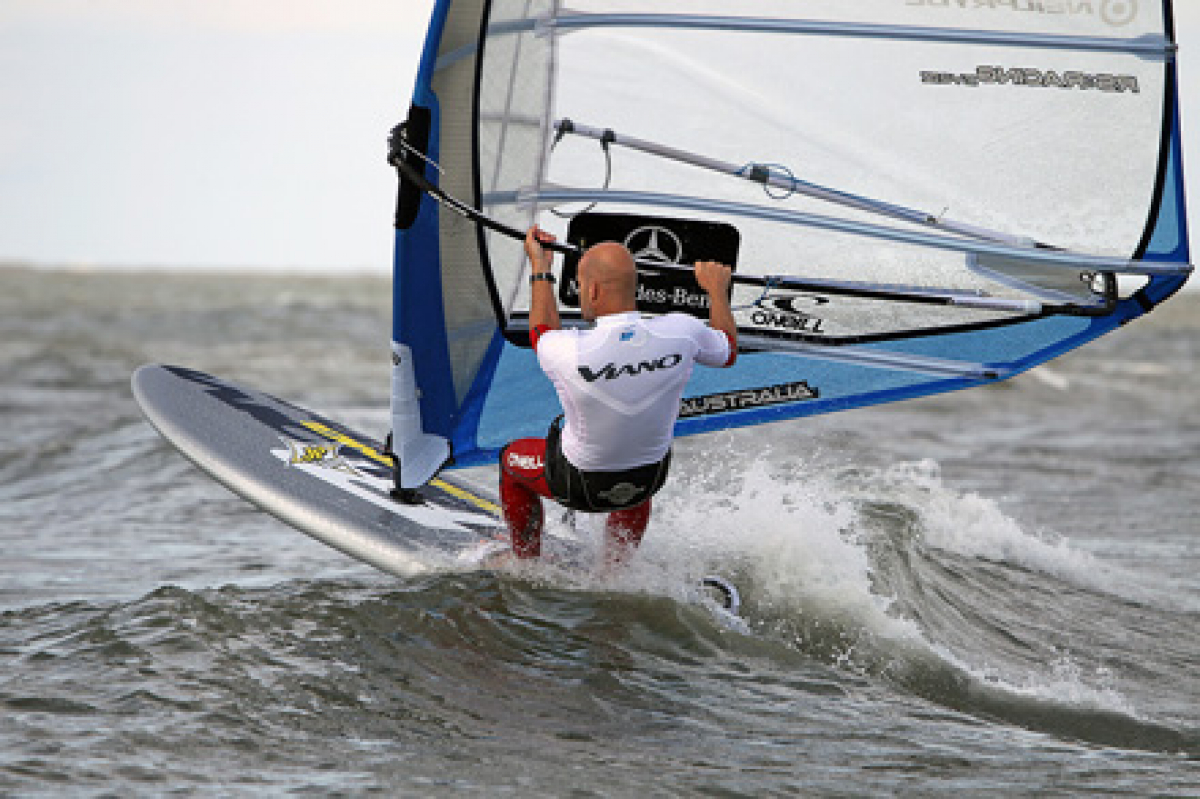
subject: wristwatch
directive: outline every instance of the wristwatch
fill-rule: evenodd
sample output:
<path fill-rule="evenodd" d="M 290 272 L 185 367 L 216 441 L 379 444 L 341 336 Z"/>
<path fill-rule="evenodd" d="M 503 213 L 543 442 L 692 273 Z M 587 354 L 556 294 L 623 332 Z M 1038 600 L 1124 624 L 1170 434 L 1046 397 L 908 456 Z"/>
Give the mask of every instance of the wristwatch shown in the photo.
<path fill-rule="evenodd" d="M 530 275 L 530 280 L 531 284 L 541 280 L 553 284 L 557 281 L 553 273 L 546 271 L 548 272 L 535 272 Z"/>

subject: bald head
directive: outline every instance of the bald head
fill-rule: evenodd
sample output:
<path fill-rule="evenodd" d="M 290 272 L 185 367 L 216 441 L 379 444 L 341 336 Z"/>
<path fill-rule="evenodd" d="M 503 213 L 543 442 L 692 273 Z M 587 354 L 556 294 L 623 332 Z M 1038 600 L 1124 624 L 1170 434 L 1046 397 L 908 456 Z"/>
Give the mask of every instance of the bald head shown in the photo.
<path fill-rule="evenodd" d="M 636 310 L 636 270 L 634 260 L 629 250 L 621 244 L 613 242 L 604 242 L 593 246 L 586 251 L 579 264 L 579 278 L 585 318 Z"/>

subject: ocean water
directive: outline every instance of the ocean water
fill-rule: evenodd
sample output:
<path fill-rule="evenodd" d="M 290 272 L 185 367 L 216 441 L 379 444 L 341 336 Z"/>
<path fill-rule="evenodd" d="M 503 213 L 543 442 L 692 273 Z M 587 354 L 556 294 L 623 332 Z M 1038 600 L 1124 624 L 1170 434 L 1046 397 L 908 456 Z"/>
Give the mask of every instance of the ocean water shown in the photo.
<path fill-rule="evenodd" d="M 1200 548 L 1200 297 L 1185 295 L 1115 335 L 1009 383 L 964 393 L 681 442 L 642 552 L 625 574 L 593 578 L 541 569 L 504 573 L 435 570 L 406 580 L 376 572 L 262 514 L 194 469 L 143 422 L 127 386 L 131 370 L 148 361 L 188 365 L 258 387 L 381 435 L 388 388 L 388 283 L 381 279 L 1 269 L 0 282 L 0 796 L 238 795 L 545 796 L 1200 795 Z M 711 569 L 734 578 L 746 599 L 741 620 L 722 619 L 692 588 L 691 575 Z"/>

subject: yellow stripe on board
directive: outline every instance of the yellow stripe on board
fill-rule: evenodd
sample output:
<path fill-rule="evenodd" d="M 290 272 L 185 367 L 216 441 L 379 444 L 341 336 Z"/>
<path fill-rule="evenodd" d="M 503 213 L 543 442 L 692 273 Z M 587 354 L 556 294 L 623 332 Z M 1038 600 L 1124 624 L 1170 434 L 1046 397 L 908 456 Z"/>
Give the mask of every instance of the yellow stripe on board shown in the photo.
<path fill-rule="evenodd" d="M 446 492 L 458 498 L 471 503 L 491 513 L 496 516 L 500 516 L 501 510 L 499 506 L 487 500 L 477 496 L 468 491 L 457 486 L 452 485 L 440 479 L 433 479 L 431 484 Z"/>
<path fill-rule="evenodd" d="M 394 466 L 391 458 L 381 453 L 373 447 L 363 443 L 322 423 L 310 420 L 301 422 L 303 426 L 333 442 L 339 443 L 356 451 L 389 468 Z M 496 516 L 500 515 L 501 510 L 499 506 L 462 488 L 434 478 L 430 484 L 450 495 L 474 505 Z"/>

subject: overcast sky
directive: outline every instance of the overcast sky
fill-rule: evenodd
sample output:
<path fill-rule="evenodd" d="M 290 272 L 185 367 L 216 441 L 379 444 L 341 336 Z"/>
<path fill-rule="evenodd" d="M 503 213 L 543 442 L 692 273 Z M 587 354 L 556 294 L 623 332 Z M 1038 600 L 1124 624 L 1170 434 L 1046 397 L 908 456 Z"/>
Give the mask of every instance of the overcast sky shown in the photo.
<path fill-rule="evenodd" d="M 0 259 L 53 264 L 341 269 L 383 272 L 390 268 L 395 177 L 385 162 L 386 134 L 406 111 L 432 0 L 9 0 L 0 2 Z M 1200 174 L 1200 0 L 1176 2 L 1181 57 L 1186 157 L 1192 175 Z"/>

